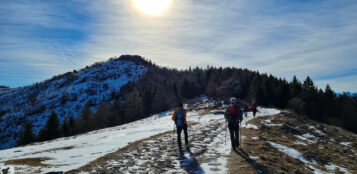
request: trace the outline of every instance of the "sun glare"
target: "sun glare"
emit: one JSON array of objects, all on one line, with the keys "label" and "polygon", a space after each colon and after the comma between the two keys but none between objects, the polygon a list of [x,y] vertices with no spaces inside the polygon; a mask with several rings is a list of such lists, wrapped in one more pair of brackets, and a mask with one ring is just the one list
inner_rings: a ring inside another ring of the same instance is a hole
[{"label": "sun glare", "polygon": [[143,13],[149,15],[159,15],[166,9],[167,9],[171,1],[172,0],[133,0],[134,3],[137,9],[138,9]]}]

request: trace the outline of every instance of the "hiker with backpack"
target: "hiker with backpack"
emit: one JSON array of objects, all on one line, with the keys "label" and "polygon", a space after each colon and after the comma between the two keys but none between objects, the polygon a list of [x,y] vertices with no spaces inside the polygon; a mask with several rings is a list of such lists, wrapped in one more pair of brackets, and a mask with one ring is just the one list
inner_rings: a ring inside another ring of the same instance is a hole
[{"label": "hiker with backpack", "polygon": [[246,102],[243,106],[243,111],[246,118],[249,111],[248,103],[247,105]]},{"label": "hiker with backpack", "polygon": [[254,101],[251,105],[251,109],[253,113],[254,118],[256,115],[257,109],[256,104]]},{"label": "hiker with backpack", "polygon": [[185,141],[185,146],[188,147],[188,139],[187,126],[186,117],[187,111],[183,108],[183,104],[181,103],[180,102],[178,108],[174,111],[174,115],[173,113],[172,119],[175,123],[177,130],[177,136],[179,148],[183,147],[182,146],[181,141],[181,134],[182,130],[184,131]]},{"label": "hiker with backpack", "polygon": [[232,148],[240,147],[239,146],[239,124],[242,120],[243,118],[243,114],[240,107],[239,103],[235,97],[232,97],[230,100],[230,104],[227,108],[225,114],[225,118],[228,123],[228,126],[230,134]]}]

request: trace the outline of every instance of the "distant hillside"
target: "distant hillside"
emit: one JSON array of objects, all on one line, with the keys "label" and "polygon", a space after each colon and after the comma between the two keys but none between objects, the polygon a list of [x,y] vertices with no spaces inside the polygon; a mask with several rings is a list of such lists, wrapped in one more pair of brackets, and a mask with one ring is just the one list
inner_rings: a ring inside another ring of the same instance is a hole
[{"label": "distant hillside", "polygon": [[121,56],[120,58],[112,59],[106,62],[96,63],[93,65],[77,71],[77,70],[56,76],[48,80],[29,86],[17,88],[1,88],[0,93],[0,149],[7,148],[15,146],[19,136],[23,129],[25,122],[31,122],[34,126],[34,133],[38,134],[40,130],[45,124],[52,110],[58,114],[61,122],[66,118],[72,117],[77,118],[85,105],[89,105],[94,113],[101,102],[113,102],[114,99],[119,97],[118,94],[121,87],[130,81],[134,80],[147,71],[146,64],[149,63],[144,61],[138,56]]},{"label": "distant hillside", "polygon": [[340,96],[344,95],[352,97],[356,97],[357,95],[357,93],[345,92],[341,93],[336,93],[336,96]]}]

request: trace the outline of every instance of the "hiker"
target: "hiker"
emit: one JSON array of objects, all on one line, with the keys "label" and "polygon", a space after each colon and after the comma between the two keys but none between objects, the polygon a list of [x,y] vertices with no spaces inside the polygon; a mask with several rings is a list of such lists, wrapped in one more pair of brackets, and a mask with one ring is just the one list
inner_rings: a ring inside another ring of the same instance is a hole
[{"label": "hiker", "polygon": [[178,107],[174,112],[173,117],[172,115],[172,120],[175,122],[177,130],[177,134],[178,144],[180,148],[182,147],[181,140],[181,134],[182,130],[184,131],[185,139],[185,146],[188,147],[188,137],[187,128],[186,115],[187,111],[183,108],[183,104],[180,102]]},{"label": "hiker", "polygon": [[249,111],[249,109],[248,104],[245,103],[243,107],[243,111],[246,118]]},{"label": "hiker", "polygon": [[256,115],[257,109],[256,104],[254,101],[251,105],[251,109],[253,113],[254,118]]},{"label": "hiker", "polygon": [[230,100],[230,104],[227,108],[225,114],[226,121],[228,122],[228,126],[230,134],[232,148],[238,147],[240,142],[239,141],[239,124],[242,120],[242,112],[239,103],[235,97],[232,97]]}]

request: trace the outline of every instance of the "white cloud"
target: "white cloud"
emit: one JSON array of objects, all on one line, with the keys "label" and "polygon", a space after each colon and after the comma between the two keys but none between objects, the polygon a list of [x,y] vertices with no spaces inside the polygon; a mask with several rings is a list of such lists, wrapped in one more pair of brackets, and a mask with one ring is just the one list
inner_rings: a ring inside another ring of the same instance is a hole
[{"label": "white cloud", "polygon": [[[334,76],[344,74],[349,75],[356,74],[357,62],[355,58],[357,47],[357,4],[352,1],[323,1],[305,2],[251,1],[244,0],[238,1],[194,1],[188,0],[172,1],[168,9],[160,16],[147,16],[137,11],[134,7],[131,0],[115,1],[79,1],[85,7],[78,13],[91,16],[91,21],[86,26],[87,30],[86,39],[77,44],[66,47],[60,44],[40,45],[35,50],[40,50],[47,55],[56,55],[56,62],[62,62],[61,66],[64,70],[70,66],[79,68],[98,61],[123,54],[138,54],[148,58],[161,65],[183,68],[190,66],[198,66],[205,67],[209,65],[235,66],[257,70],[289,79],[295,74],[302,80],[308,75],[317,80],[317,84],[325,83],[324,77]],[[52,15],[57,16],[59,12],[56,5],[49,6],[43,5],[48,9],[43,12],[31,12],[29,16],[25,18],[27,22],[55,28],[62,24],[69,28],[76,28],[81,26],[67,20],[61,20],[61,24],[53,21]],[[351,82],[347,81],[342,85],[335,85],[337,91],[354,90]],[[71,19],[70,14],[64,14],[55,19]],[[22,11],[30,11],[40,7],[21,7]],[[35,53],[30,53],[28,57],[36,57]],[[28,40],[24,43],[30,43],[34,40]],[[22,20],[17,17],[18,23]]]}]

